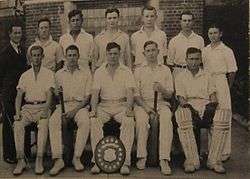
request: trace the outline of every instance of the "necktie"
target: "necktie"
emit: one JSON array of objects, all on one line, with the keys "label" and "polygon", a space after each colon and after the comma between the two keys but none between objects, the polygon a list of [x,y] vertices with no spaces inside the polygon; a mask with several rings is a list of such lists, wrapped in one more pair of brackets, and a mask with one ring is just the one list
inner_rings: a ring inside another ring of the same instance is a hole
[{"label": "necktie", "polygon": [[21,46],[19,45],[17,46],[18,52],[18,54],[21,54]]}]

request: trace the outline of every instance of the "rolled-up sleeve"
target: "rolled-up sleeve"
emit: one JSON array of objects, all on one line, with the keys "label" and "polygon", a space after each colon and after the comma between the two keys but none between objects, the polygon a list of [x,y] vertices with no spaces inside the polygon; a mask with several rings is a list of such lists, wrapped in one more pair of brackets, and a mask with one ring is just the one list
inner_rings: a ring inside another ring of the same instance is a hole
[{"label": "rolled-up sleeve", "polygon": [[166,90],[174,92],[172,91],[174,91],[173,82],[173,78],[171,72],[169,68],[167,68],[163,71],[165,71],[164,74],[165,74],[164,83],[165,83],[164,86]]},{"label": "rolled-up sleeve", "polygon": [[85,87],[86,85],[85,90],[85,96],[87,96],[91,94],[92,85],[92,81],[93,79],[90,73],[91,72],[88,72],[86,82],[86,83]]},{"label": "rolled-up sleeve", "polygon": [[233,51],[230,49],[228,49],[225,53],[226,62],[227,66],[227,71],[228,73],[232,72],[236,72],[238,70],[235,57]]},{"label": "rolled-up sleeve", "polygon": [[174,40],[170,40],[168,50],[168,55],[167,64],[170,65],[174,65],[174,60],[176,51],[175,53],[175,51]]},{"label": "rolled-up sleeve", "polygon": [[100,72],[99,74],[97,70],[96,73],[94,75],[92,89],[95,90],[100,90],[101,88],[101,75]]},{"label": "rolled-up sleeve", "polygon": [[18,84],[16,88],[17,90],[20,89],[24,91],[26,91],[26,87],[25,80],[26,82],[25,75],[21,75],[20,79],[19,80]]}]

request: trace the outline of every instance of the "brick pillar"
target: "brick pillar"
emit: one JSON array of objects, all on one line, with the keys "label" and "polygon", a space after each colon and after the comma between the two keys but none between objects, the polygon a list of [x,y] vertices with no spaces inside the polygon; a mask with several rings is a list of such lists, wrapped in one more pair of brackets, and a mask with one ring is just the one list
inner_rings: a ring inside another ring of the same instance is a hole
[{"label": "brick pillar", "polygon": [[162,21],[162,26],[167,35],[168,39],[172,38],[173,36],[177,35],[180,30],[180,25],[179,21],[180,15],[184,9],[189,10],[195,15],[194,31],[199,34],[202,35],[203,27],[203,16],[204,0],[160,0],[159,5],[160,10],[162,10],[164,15],[164,21]]},{"label": "brick pillar", "polygon": [[35,38],[37,35],[37,22],[40,18],[45,16],[51,19],[51,33],[53,37],[54,40],[58,41],[62,33],[61,28],[60,17],[64,12],[64,5],[62,1],[56,1],[52,2],[48,1],[47,2],[43,1],[34,1],[34,3],[30,1],[31,2],[24,4],[26,23],[25,21],[26,35],[25,33],[26,41],[26,47],[27,47],[33,43]]}]

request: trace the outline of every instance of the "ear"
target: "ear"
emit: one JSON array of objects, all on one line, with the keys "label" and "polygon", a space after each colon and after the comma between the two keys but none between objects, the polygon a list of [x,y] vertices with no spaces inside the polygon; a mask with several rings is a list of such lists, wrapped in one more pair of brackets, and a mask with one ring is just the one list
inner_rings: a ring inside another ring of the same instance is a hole
[{"label": "ear", "polygon": [[221,30],[220,33],[220,39],[223,35],[223,32]]}]

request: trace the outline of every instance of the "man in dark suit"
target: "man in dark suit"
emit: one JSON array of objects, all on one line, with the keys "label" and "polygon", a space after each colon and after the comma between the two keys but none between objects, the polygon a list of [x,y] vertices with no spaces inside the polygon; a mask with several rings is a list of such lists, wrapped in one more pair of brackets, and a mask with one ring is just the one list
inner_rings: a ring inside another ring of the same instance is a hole
[{"label": "man in dark suit", "polygon": [[3,157],[6,162],[11,163],[15,163],[16,159],[13,130],[12,127],[14,121],[13,117],[15,114],[15,107],[16,87],[19,79],[22,73],[27,70],[27,62],[24,50],[21,46],[20,42],[22,37],[22,28],[21,24],[17,21],[13,21],[8,30],[8,33],[10,40],[4,49],[0,52],[0,102],[2,107],[3,121]]}]

